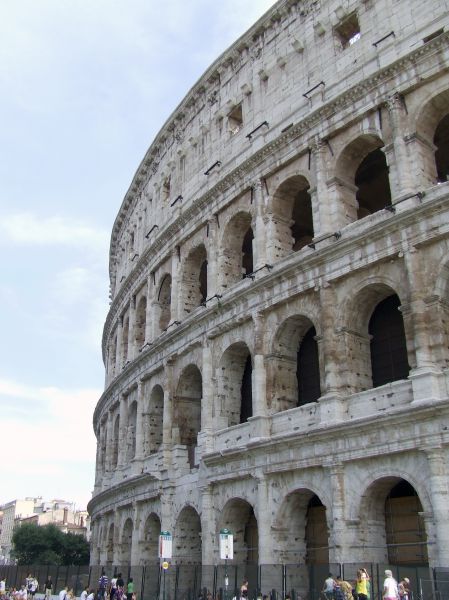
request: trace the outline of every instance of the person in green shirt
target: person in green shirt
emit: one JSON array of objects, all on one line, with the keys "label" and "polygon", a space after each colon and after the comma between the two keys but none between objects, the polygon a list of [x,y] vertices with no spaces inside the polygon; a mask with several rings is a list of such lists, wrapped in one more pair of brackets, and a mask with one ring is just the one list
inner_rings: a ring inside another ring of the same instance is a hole
[{"label": "person in green shirt", "polygon": [[133,579],[131,576],[128,580],[127,586],[127,590],[126,597],[127,595],[127,600],[133,600],[134,592],[134,584]]}]

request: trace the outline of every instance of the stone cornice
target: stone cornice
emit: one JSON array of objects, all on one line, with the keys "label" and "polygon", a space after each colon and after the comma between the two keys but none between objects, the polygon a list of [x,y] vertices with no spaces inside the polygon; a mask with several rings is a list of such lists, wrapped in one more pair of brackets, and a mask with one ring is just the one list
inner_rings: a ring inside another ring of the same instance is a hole
[{"label": "stone cornice", "polygon": [[[106,512],[110,506],[117,507],[116,498],[118,493],[123,500],[122,504],[129,504],[129,501],[138,501],[143,494],[146,497],[160,497],[162,490],[160,480],[148,473],[131,478],[119,484],[114,484],[114,487],[98,493],[92,498],[88,504],[88,512],[94,519],[96,511]],[[142,487],[142,491],[139,492],[139,487]]]}]

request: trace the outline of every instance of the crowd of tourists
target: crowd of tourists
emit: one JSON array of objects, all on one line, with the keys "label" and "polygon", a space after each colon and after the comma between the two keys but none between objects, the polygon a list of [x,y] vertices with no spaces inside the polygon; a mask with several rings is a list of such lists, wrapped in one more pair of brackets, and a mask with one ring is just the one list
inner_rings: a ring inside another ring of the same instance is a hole
[{"label": "crowd of tourists", "polygon": [[[57,595],[58,600],[76,600],[76,596],[73,589],[66,586],[57,593],[55,589],[50,575],[39,591],[39,582],[35,577],[29,574],[24,583],[18,588],[15,587],[7,588],[6,581],[3,577],[0,581],[0,600],[36,600],[35,595],[40,591],[44,594],[43,600],[50,600],[53,595]],[[133,578],[129,576],[126,586],[121,573],[114,575],[110,582],[103,571],[98,582],[98,586],[94,588],[87,586],[84,588],[79,597],[80,600],[136,600]]]},{"label": "crowd of tourists", "polygon": [[[324,583],[322,594],[325,600],[371,600],[371,579],[365,567],[357,570],[356,580],[352,581],[345,581],[340,576],[334,577],[330,572]],[[412,600],[410,582],[409,578],[404,578],[398,583],[394,577],[391,570],[387,569],[384,573],[385,575],[382,592],[382,598],[385,600]]]}]

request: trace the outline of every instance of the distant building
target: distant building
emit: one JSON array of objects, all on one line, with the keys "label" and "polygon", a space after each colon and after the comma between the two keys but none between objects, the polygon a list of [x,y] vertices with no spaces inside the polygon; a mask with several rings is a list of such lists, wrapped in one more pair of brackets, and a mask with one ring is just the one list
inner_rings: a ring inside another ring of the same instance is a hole
[{"label": "distant building", "polygon": [[65,533],[74,533],[84,536],[88,541],[90,537],[89,517],[87,511],[74,510],[74,503],[63,500],[56,499],[49,501],[43,501],[42,497],[21,499],[17,499],[0,506],[1,519],[0,534],[0,562],[10,560],[12,546],[11,542],[14,528],[24,523],[35,523],[42,526],[52,523]]}]

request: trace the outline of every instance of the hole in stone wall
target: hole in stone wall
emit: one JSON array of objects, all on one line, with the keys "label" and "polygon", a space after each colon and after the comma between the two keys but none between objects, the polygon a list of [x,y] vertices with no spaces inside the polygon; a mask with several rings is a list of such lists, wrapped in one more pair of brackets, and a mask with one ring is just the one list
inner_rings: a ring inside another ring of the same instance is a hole
[{"label": "hole in stone wall", "polygon": [[341,43],[343,49],[344,49],[350,46],[360,39],[361,35],[359,21],[356,13],[352,13],[337,25],[335,29],[338,38]]},{"label": "hole in stone wall", "polygon": [[229,130],[232,134],[236,134],[241,128],[243,124],[243,119],[242,104],[238,104],[228,115],[228,124]]}]

